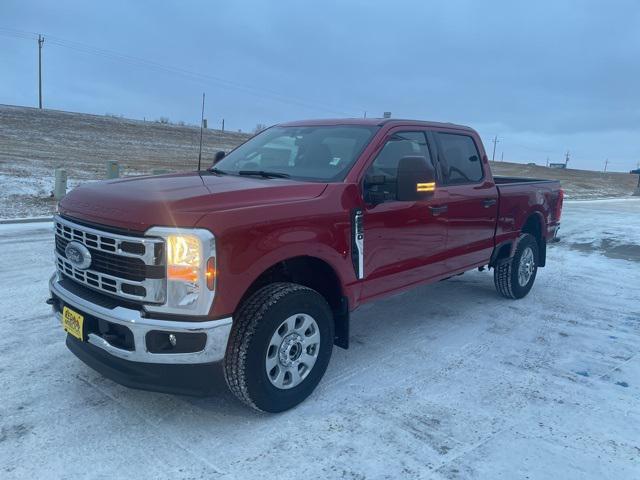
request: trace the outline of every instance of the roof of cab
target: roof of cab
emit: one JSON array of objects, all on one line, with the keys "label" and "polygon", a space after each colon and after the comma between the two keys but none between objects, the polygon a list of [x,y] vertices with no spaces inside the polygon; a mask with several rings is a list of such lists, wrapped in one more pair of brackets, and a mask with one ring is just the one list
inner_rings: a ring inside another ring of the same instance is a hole
[{"label": "roof of cab", "polygon": [[288,127],[293,126],[325,126],[348,125],[379,126],[387,125],[396,126],[404,126],[411,125],[438,128],[453,128],[463,130],[474,131],[470,127],[451,123],[447,123],[406,119],[378,118],[344,118],[340,119],[327,119],[305,120],[281,123],[277,126],[284,126]]}]

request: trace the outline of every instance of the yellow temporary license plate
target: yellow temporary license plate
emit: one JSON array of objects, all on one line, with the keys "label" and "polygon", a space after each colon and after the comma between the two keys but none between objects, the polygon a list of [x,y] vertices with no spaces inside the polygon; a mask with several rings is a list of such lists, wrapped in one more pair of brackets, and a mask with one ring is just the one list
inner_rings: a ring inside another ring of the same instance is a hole
[{"label": "yellow temporary license plate", "polygon": [[66,332],[80,340],[83,340],[83,326],[84,316],[76,312],[65,306],[64,306],[63,310],[62,321],[63,327]]}]

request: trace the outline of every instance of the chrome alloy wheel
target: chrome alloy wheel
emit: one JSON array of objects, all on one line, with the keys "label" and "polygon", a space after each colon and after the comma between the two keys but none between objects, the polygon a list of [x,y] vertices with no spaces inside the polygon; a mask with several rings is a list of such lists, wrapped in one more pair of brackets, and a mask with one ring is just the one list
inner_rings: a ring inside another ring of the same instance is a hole
[{"label": "chrome alloy wheel", "polygon": [[320,334],[318,326],[314,318],[306,314],[299,313],[291,316],[281,323],[272,336],[267,350],[265,366],[267,375],[271,383],[279,389],[290,389],[300,384],[310,373],[317,359],[320,348]]},{"label": "chrome alloy wheel", "polygon": [[526,286],[531,278],[535,269],[535,263],[534,254],[532,248],[528,247],[523,251],[521,256],[518,271],[518,282],[521,287]]}]

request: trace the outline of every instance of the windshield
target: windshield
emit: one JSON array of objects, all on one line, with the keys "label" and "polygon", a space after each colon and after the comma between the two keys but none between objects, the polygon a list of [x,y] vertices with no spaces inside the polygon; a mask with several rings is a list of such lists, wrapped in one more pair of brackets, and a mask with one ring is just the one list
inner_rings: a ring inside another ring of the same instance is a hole
[{"label": "windshield", "polygon": [[378,128],[365,126],[341,126],[275,127],[265,130],[231,152],[214,166],[221,173],[241,174],[264,173],[281,174],[295,179],[330,182],[343,180],[351,167]]}]

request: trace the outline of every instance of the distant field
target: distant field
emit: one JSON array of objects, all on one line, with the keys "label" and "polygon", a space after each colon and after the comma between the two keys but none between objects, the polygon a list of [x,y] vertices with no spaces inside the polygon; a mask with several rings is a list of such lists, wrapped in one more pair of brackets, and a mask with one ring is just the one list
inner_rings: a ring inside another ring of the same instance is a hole
[{"label": "distant field", "polygon": [[545,179],[556,179],[561,181],[562,188],[565,190],[566,198],[575,199],[592,199],[601,198],[624,197],[631,195],[634,191],[638,181],[638,176],[625,173],[608,172],[608,173],[571,169],[552,169],[541,166],[531,166],[517,163],[501,162],[491,162],[492,171],[497,175],[531,177]]},{"label": "distant field", "polygon": [[[0,105],[0,180],[2,187],[0,194],[0,218],[21,217],[50,214],[56,205],[49,197],[53,184],[53,170],[58,167],[63,167],[67,170],[70,187],[87,180],[103,179],[105,175],[105,162],[109,160],[119,161],[123,175],[149,174],[153,169],[194,170],[197,165],[199,137],[199,128],[92,115]],[[233,133],[207,129],[203,136],[203,165],[210,163],[216,151],[230,149],[248,138],[247,134]]]},{"label": "distant field", "polygon": [[[0,105],[0,218],[11,218],[47,215],[54,211],[55,203],[48,197],[53,187],[53,170],[58,167],[66,168],[71,188],[84,181],[104,178],[105,162],[109,160],[119,161],[123,175],[149,174],[153,169],[193,170],[197,164],[199,129],[192,126],[181,126],[92,115]],[[560,179],[569,198],[597,198],[629,196],[634,188],[638,177],[627,174],[568,170],[564,171],[497,161],[493,166],[495,172],[504,175]],[[249,135],[208,129],[203,134],[203,165],[209,164],[217,150],[229,150],[246,139]]]}]

